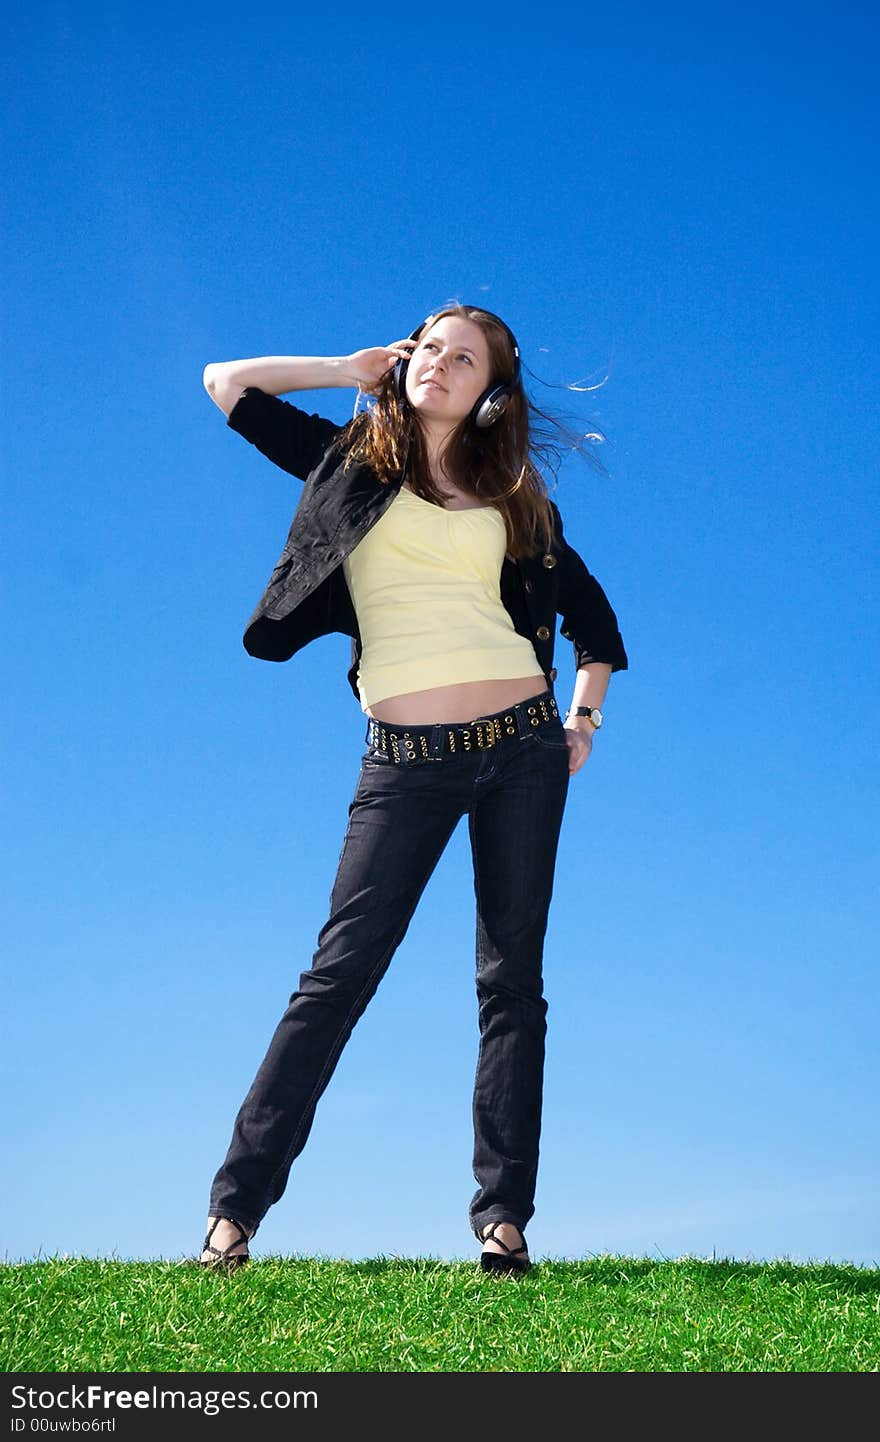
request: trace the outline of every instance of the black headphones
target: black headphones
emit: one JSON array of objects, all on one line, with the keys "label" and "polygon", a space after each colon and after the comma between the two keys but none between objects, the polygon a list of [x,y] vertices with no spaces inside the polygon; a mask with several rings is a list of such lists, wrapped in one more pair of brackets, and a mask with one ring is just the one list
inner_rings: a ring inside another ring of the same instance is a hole
[{"label": "black headphones", "polygon": [[[514,359],[514,373],[510,381],[491,385],[476,401],[471,413],[471,418],[478,428],[488,428],[505,412],[514,391],[520,384],[521,368],[519,347],[515,337],[510,329],[500,317],[480,306],[468,306],[467,309],[481,310],[497,322],[506,332],[512,348]],[[393,376],[393,387],[395,395],[401,400],[406,400],[405,379],[410,360],[399,360],[395,366]],[[437,317],[432,313],[411,334],[409,339],[416,341],[421,334]]]}]

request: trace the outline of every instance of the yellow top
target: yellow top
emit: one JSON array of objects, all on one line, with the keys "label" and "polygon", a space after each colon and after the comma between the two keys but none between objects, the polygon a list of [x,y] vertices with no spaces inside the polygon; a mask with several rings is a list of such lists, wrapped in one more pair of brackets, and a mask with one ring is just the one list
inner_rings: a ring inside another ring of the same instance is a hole
[{"label": "yellow top", "polygon": [[362,711],[389,696],[466,681],[537,675],[541,670],[532,642],[518,633],[500,597],[500,574],[506,550],[506,527],[501,513],[493,506],[450,511],[421,499],[404,484],[384,513],[342,563],[358,622],[363,650],[357,679]]}]

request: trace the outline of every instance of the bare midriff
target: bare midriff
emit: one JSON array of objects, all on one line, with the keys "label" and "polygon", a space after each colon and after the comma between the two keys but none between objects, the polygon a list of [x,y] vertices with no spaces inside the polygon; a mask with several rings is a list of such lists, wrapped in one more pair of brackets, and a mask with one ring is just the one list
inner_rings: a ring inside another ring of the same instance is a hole
[{"label": "bare midriff", "polygon": [[548,689],[545,675],[538,673],[532,676],[519,678],[463,682],[384,698],[366,710],[365,714],[386,723],[421,725],[437,722],[468,722],[495,713]]}]

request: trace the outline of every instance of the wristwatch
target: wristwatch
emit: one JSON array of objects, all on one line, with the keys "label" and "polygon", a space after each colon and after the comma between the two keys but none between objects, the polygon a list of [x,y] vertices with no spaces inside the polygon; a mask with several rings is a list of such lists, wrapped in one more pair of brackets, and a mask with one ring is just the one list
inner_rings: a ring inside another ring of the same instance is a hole
[{"label": "wristwatch", "polygon": [[603,718],[601,710],[597,707],[579,706],[578,707],[569,709],[566,713],[565,718],[567,720],[569,716],[585,716],[589,718],[594,729],[599,729],[603,723]]}]

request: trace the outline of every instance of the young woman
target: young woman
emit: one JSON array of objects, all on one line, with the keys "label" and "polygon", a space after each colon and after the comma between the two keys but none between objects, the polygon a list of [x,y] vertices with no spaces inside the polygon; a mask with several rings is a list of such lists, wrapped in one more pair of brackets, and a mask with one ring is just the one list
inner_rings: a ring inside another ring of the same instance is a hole
[{"label": "young woman", "polygon": [[[305,1145],[317,1106],[351,1031],[378,987],[436,864],[461,816],[468,815],[477,917],[476,968],[480,1039],[473,1104],[475,1193],[468,1212],[484,1269],[517,1276],[530,1266],[524,1231],[535,1210],[547,1007],[542,980],[543,947],[568,780],[588,759],[611,673],[628,664],[615,614],[601,587],[563,536],[562,522],[533,459],[533,438],[515,338],[502,319],[483,309],[454,304],[427,318],[408,339],[334,358],[272,357],[208,365],[203,383],[231,425],[272,461],[307,482],[283,552],[244,636],[252,655],[283,661],[328,630],[352,636],[351,687],[368,719],[363,756],[325,924],[235,1121],[230,1148],[213,1182],[201,1265],[234,1268],[248,1261],[247,1242],[286,1187],[291,1167]],[[374,403],[344,427],[301,410],[279,395],[333,386],[355,386]],[[553,692],[556,615],[574,648],[576,671],[572,708],[561,718]]]}]

